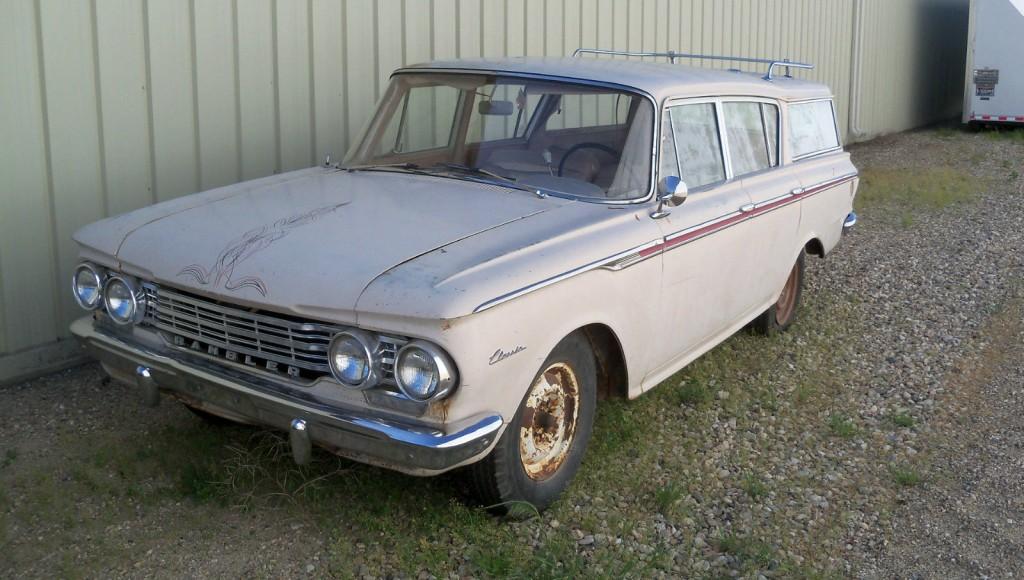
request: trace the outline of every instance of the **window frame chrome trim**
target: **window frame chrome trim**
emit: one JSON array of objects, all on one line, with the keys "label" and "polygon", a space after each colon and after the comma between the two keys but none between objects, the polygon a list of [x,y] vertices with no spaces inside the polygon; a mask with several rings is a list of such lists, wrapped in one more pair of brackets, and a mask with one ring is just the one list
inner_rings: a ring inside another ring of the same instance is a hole
[{"label": "window frame chrome trim", "polygon": [[656,197],[658,170],[657,166],[659,150],[659,128],[661,120],[661,109],[656,99],[648,92],[633,86],[616,83],[583,79],[568,76],[489,69],[435,68],[431,67],[413,68],[406,67],[395,70],[389,79],[402,74],[464,74],[482,76],[500,76],[538,80],[550,82],[560,82],[579,85],[607,88],[634,94],[647,100],[652,108],[651,147],[649,185],[646,194],[637,198],[618,200],[573,195],[567,193],[545,190],[545,194],[564,199],[609,206],[637,205],[651,202]]},{"label": "window frame chrome trim", "polygon": [[844,150],[841,132],[838,123],[834,96],[828,97],[820,97],[791,101],[787,102],[787,112],[785,121],[787,124],[787,135],[791,134],[790,119],[790,113],[789,108],[795,105],[799,105],[827,101],[830,105],[832,113],[833,126],[838,145],[834,147],[807,153],[800,156],[792,156],[791,145],[787,140],[786,146],[788,154],[790,152],[790,163],[793,164],[804,160],[823,156],[842,151]]}]

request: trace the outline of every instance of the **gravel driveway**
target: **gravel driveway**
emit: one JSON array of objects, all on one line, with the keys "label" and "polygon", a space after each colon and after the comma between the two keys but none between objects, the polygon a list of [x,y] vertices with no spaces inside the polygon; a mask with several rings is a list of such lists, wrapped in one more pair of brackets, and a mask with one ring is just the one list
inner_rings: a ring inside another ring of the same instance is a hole
[{"label": "gravel driveway", "polygon": [[106,383],[94,364],[0,390],[0,576],[205,577],[219,576],[600,577],[1016,577],[1024,573],[1024,273],[1024,136],[937,130],[897,135],[852,148],[855,162],[863,172],[866,194],[858,206],[861,222],[828,260],[810,260],[800,320],[788,334],[766,339],[741,333],[637,401],[603,403],[584,469],[564,499],[542,515],[521,521],[496,520],[460,498],[457,478],[414,479],[320,455],[312,468],[290,468],[279,439],[250,429],[207,427],[178,405],[138,408],[128,387]]}]

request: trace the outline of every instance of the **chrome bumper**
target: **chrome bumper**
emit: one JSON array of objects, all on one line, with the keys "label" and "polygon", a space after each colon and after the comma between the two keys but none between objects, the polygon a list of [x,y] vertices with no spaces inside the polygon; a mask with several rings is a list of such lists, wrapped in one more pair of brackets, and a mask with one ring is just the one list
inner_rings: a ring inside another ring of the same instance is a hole
[{"label": "chrome bumper", "polygon": [[843,225],[843,234],[848,233],[857,223],[858,217],[856,213],[851,211],[845,219]]},{"label": "chrome bumper", "polygon": [[170,393],[189,404],[232,419],[289,431],[293,455],[299,463],[308,460],[311,447],[314,443],[345,457],[415,475],[434,475],[468,463],[485,455],[499,435],[503,420],[496,414],[475,418],[449,431],[413,424],[382,415],[376,416],[365,410],[347,409],[318,402],[298,388],[229,369],[197,357],[186,360],[130,341],[96,326],[91,317],[84,317],[71,324],[71,331],[114,377],[137,386],[143,403],[154,405],[159,402],[161,393]]}]

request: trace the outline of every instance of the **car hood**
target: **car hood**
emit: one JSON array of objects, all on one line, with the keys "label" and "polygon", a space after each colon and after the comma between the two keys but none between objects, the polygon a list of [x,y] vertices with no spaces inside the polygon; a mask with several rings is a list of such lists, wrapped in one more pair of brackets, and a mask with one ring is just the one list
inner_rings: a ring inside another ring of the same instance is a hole
[{"label": "car hood", "polygon": [[555,198],[541,198],[522,191],[468,181],[398,173],[350,172],[316,168],[254,182],[244,183],[160,204],[84,228],[75,237],[87,249],[113,256],[122,270],[144,279],[181,288],[229,302],[355,323],[355,305],[361,293],[376,277],[402,263],[487,230],[533,216],[569,202]]}]

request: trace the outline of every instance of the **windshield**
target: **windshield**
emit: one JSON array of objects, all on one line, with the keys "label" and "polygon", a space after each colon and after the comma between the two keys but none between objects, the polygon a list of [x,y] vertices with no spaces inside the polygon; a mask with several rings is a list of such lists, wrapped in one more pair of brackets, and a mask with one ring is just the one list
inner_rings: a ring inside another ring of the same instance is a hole
[{"label": "windshield", "polygon": [[432,73],[403,74],[394,76],[365,134],[352,146],[343,165],[352,169],[387,166],[397,170],[424,170],[442,174],[466,176],[534,188],[544,192],[598,200],[627,200],[645,197],[650,189],[653,106],[641,95],[602,87],[491,75]]}]

